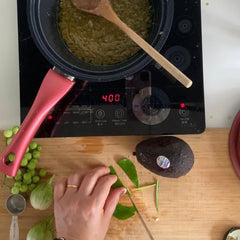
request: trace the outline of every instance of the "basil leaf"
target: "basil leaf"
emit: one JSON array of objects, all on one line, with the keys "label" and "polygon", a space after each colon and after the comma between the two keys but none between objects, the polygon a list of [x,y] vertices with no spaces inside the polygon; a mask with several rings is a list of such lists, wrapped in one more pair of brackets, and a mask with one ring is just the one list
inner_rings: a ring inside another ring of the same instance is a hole
[{"label": "basil leaf", "polygon": [[133,183],[138,189],[139,185],[139,178],[135,167],[131,160],[124,158],[126,159],[122,159],[119,161],[117,163],[126,174]]},{"label": "basil leaf", "polygon": [[120,220],[124,220],[129,218],[135,215],[136,210],[134,206],[125,206],[118,203],[115,210],[113,214],[113,216]]},{"label": "basil leaf", "polygon": [[120,187],[125,187],[119,178],[114,168],[112,166],[108,167],[110,168],[110,174],[115,175],[117,176],[117,181],[112,185],[112,189],[113,187],[114,189]]}]

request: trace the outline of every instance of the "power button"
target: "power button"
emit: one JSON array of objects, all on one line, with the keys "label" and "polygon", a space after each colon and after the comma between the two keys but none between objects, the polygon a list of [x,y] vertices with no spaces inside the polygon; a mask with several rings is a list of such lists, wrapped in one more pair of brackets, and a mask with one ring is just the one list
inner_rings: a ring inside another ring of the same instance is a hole
[{"label": "power button", "polygon": [[188,109],[180,109],[179,111],[179,115],[182,117],[188,117],[190,112]]}]

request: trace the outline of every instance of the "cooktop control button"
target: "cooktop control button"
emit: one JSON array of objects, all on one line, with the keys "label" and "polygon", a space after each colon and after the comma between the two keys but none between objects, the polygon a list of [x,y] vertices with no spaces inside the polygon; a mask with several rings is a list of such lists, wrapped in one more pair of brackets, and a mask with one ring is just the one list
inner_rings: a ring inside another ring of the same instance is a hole
[{"label": "cooktop control button", "polygon": [[179,111],[179,115],[182,117],[188,117],[190,112],[188,109],[180,109]]},{"label": "cooktop control button", "polygon": [[99,119],[103,119],[105,116],[105,111],[101,109],[98,109],[95,114],[96,118]]},{"label": "cooktop control button", "polygon": [[115,118],[118,119],[123,119],[125,117],[125,113],[123,109],[116,109],[115,112]]},{"label": "cooktop control button", "polygon": [[142,89],[141,89],[138,94],[134,97],[132,104],[133,113],[139,121],[147,125],[155,125],[159,124],[165,120],[168,116],[170,112],[169,104],[170,102],[168,97],[163,91],[158,88],[153,87],[147,87]]}]

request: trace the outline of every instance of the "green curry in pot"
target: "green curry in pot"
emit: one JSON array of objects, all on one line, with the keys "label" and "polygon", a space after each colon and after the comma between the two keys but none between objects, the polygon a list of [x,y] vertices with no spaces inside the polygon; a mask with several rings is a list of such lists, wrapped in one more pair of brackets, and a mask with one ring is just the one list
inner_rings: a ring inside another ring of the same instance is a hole
[{"label": "green curry in pot", "polygon": [[[101,17],[86,13],[75,8],[70,0],[61,0],[60,4],[59,19],[59,28],[63,39],[71,52],[84,61],[89,62],[95,65],[109,65],[125,61],[136,53],[140,48],[126,35],[118,27]],[[144,39],[147,39],[149,29],[151,22],[151,12],[149,2],[149,0],[111,0],[112,7],[120,18],[125,23]]]}]

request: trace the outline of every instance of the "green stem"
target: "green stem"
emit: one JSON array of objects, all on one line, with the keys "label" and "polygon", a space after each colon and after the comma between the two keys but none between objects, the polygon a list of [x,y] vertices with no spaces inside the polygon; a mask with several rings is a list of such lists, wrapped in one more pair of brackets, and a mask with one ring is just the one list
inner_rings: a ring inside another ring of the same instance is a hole
[{"label": "green stem", "polygon": [[47,183],[50,185],[51,185],[55,177],[55,175],[54,173],[50,179],[49,179]]},{"label": "green stem", "polygon": [[159,213],[159,196],[158,198],[159,192],[159,180],[157,180],[156,185],[156,208]]},{"label": "green stem", "polygon": [[156,183],[153,184],[144,186],[136,188],[131,189],[134,191],[137,191],[146,189],[156,186]]}]

